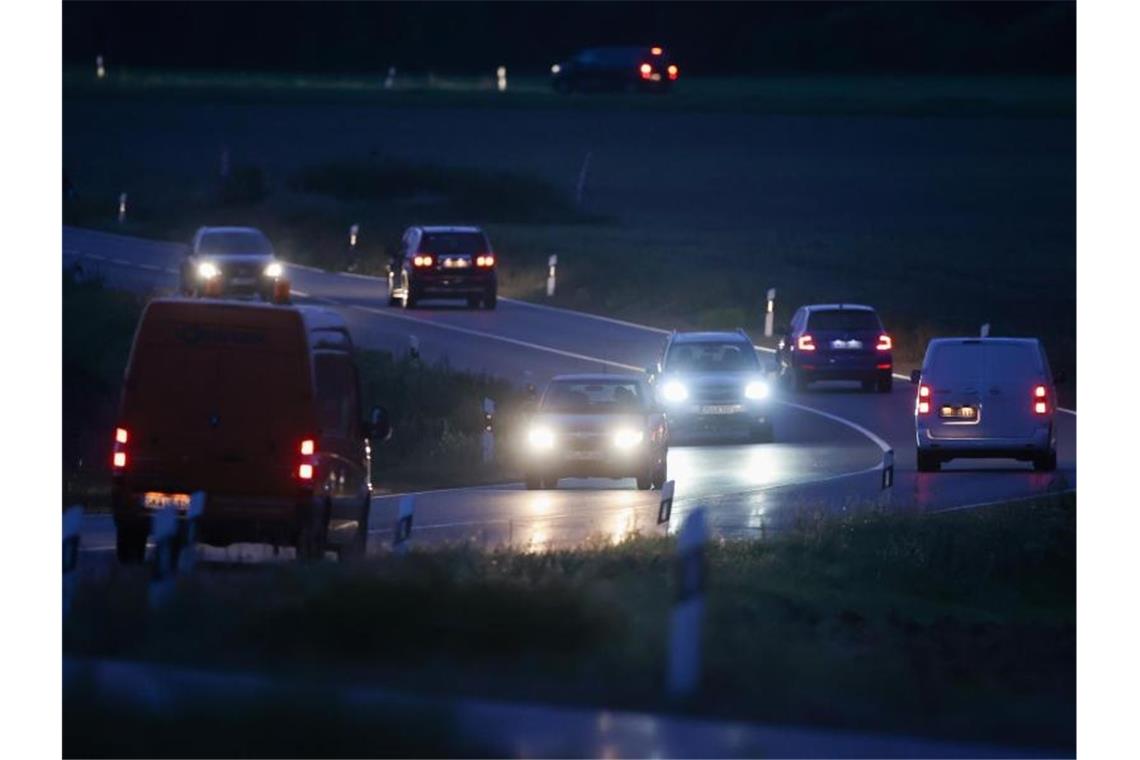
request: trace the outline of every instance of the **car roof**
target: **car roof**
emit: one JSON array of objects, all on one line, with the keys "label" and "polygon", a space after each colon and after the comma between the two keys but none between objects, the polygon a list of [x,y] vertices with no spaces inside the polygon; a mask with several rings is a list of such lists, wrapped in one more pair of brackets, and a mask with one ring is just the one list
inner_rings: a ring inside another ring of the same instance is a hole
[{"label": "car roof", "polygon": [[483,231],[481,227],[475,226],[451,225],[434,225],[432,226],[420,226],[419,229],[426,233],[480,233]]},{"label": "car roof", "polygon": [[709,342],[719,341],[722,342],[742,342],[751,345],[751,341],[746,335],[741,332],[731,331],[696,331],[692,332],[677,332],[673,334],[671,343],[686,343]]},{"label": "car roof", "polygon": [[625,374],[585,373],[581,374],[570,374],[558,375],[551,378],[550,383],[561,382],[641,382],[645,379],[641,375]]},{"label": "car roof", "polygon": [[947,337],[935,338],[930,341],[931,347],[941,344],[956,343],[1005,344],[1023,344],[1037,346],[1040,342],[1038,338],[1014,337],[989,337],[966,336],[962,337]]},{"label": "car roof", "polygon": [[813,311],[838,310],[867,311],[874,312],[874,308],[868,305],[847,303],[833,303],[829,304],[821,304],[805,305],[803,308],[810,312]]}]

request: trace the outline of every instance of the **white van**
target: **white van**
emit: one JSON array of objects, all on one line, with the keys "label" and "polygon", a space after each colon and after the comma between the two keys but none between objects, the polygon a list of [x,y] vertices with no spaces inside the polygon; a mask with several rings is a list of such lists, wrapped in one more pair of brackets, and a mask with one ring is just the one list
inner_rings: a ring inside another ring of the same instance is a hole
[{"label": "white van", "polygon": [[912,381],[918,384],[915,408],[917,468],[920,472],[938,471],[943,462],[956,458],[1008,458],[1032,462],[1035,470],[1050,471],[1056,469],[1056,435],[1054,425],[1056,398],[1054,381],[1044,350],[1036,338],[943,338],[930,341],[921,369],[912,373]]}]

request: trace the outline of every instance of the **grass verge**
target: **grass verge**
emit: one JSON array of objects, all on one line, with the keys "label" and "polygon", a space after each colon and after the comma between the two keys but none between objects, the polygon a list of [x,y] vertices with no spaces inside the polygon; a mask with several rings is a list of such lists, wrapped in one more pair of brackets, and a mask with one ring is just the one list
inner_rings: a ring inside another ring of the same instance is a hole
[{"label": "grass verge", "polygon": [[876,513],[806,521],[768,541],[722,541],[709,546],[703,678],[698,696],[681,705],[662,698],[667,624],[674,586],[673,539],[640,536],[613,546],[599,539],[576,549],[537,554],[505,550],[487,553],[463,546],[405,556],[379,555],[357,565],[206,567],[182,581],[170,606],[157,612],[148,611],[144,569],[85,576],[63,631],[66,655],[165,662],[221,670],[265,671],[315,684],[368,684],[415,688],[423,692],[658,711],[1068,750],[1075,750],[1075,495],[1062,495],[975,511],[926,516]]}]

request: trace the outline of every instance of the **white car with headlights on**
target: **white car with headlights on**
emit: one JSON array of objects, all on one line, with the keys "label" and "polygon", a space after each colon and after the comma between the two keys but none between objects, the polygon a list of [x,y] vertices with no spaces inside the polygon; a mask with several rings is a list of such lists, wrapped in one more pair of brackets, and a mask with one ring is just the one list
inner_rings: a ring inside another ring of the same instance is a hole
[{"label": "white car with headlights on", "polygon": [[638,489],[662,488],[667,478],[668,425],[644,378],[633,375],[582,374],[558,376],[551,380],[531,418],[523,441],[526,485],[528,489],[556,488],[560,478],[575,477],[636,478]]},{"label": "white car with headlights on", "polygon": [[735,332],[673,332],[667,344],[661,362],[648,370],[653,378],[659,402],[668,415],[671,429],[675,436],[698,434],[745,435],[754,442],[772,442],[774,435],[770,412],[770,387],[768,376],[771,368],[762,364],[751,341],[742,329]]},{"label": "white car with headlights on", "polygon": [[203,227],[198,229],[180,268],[180,288],[185,295],[246,296],[259,296],[266,301],[273,301],[276,283],[284,278],[284,266],[276,257],[270,241],[259,229],[244,227]]}]

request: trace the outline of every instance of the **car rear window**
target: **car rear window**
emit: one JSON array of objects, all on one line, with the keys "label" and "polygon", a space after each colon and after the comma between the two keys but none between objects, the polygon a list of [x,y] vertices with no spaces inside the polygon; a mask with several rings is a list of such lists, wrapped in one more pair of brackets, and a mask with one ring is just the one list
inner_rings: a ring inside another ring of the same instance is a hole
[{"label": "car rear window", "polygon": [[742,342],[687,342],[672,345],[663,367],[668,371],[692,371],[703,372],[752,370],[759,366],[752,346]]},{"label": "car rear window", "polygon": [[875,312],[861,309],[833,309],[831,310],[814,310],[809,313],[807,325],[807,329],[826,331],[877,331],[882,329],[881,324]]},{"label": "car rear window", "polygon": [[967,343],[945,343],[934,348],[926,369],[937,383],[951,385],[969,382],[997,382],[1002,380],[1037,376],[1041,370],[1038,351],[1034,345],[1022,343],[987,343],[978,341]]},{"label": "car rear window", "polygon": [[263,234],[253,231],[206,232],[199,240],[199,253],[209,256],[245,255],[272,255],[273,250],[269,241]]},{"label": "car rear window", "polygon": [[628,412],[641,410],[645,404],[639,383],[633,382],[573,381],[575,382],[553,382],[545,396],[542,407],[546,411],[569,413],[599,414]]},{"label": "car rear window", "polygon": [[461,254],[471,255],[485,252],[490,248],[482,233],[472,232],[449,232],[447,233],[429,233],[425,234],[420,244],[420,252],[436,255]]}]

